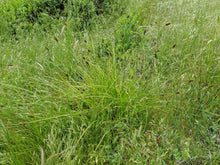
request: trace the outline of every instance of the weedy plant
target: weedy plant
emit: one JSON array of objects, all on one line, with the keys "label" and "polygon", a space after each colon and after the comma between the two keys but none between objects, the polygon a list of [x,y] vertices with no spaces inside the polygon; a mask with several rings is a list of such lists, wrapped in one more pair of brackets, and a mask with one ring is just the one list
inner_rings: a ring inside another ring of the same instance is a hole
[{"label": "weedy plant", "polygon": [[116,13],[116,12],[121,13],[124,11],[124,6],[121,1],[95,0],[48,0],[30,0],[26,1],[20,0],[5,2],[7,1],[1,1],[1,10],[0,14],[1,18],[0,34],[2,35],[6,33],[17,36],[21,33],[29,33],[32,29],[37,30],[43,30],[47,32],[51,31],[56,24],[62,24],[71,21],[72,27],[75,31],[80,31],[93,28],[97,21],[103,17],[100,16],[104,15]]},{"label": "weedy plant", "polygon": [[146,24],[146,12],[140,5],[140,7],[136,9],[130,14],[125,15],[121,17],[118,23],[118,25],[115,31],[115,41],[116,51],[123,52],[130,50],[132,50],[139,45],[142,40],[142,39],[144,36],[144,28],[141,27]]}]

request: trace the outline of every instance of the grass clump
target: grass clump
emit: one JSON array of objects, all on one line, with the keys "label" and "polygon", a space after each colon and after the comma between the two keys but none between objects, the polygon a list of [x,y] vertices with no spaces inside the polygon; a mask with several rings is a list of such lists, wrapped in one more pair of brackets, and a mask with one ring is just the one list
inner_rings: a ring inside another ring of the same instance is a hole
[{"label": "grass clump", "polygon": [[[219,164],[219,85],[219,14],[216,0],[189,1],[185,2],[172,0],[158,1],[152,1],[132,0],[126,8],[123,7],[124,14],[117,10],[121,1],[72,1],[65,2],[64,9],[59,7],[64,1],[36,1],[36,5],[40,3],[48,5],[50,9],[38,7],[34,10],[41,14],[37,15],[38,26],[33,21],[31,26],[39,28],[38,30],[30,30],[29,35],[19,31],[20,40],[14,40],[7,30],[1,26],[1,37],[6,36],[11,38],[0,41],[0,110],[0,164],[139,164]],[[9,5],[9,9],[15,9],[28,1],[12,1],[8,3],[1,1],[3,5]],[[44,30],[45,24],[38,22],[46,14],[51,21],[46,21],[53,29],[47,29],[47,34]],[[9,17],[0,20],[6,22],[5,27],[17,19],[14,14],[5,13]],[[58,19],[65,18],[65,24]],[[1,10],[1,16],[6,10]],[[19,29],[19,23],[14,27]],[[13,2],[18,5],[12,7]],[[14,13],[16,10],[8,10]]]}]

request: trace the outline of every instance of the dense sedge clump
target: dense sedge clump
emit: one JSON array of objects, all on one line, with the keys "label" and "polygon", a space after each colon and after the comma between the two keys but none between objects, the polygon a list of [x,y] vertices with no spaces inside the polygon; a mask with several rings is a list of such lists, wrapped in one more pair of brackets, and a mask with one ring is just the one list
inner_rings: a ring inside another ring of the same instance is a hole
[{"label": "dense sedge clump", "polygon": [[219,49],[220,37],[219,0],[180,1],[172,0],[66,0],[0,0],[0,164],[14,164],[18,165],[29,164],[123,164],[142,164],[157,165],[172,164],[219,164],[220,139],[219,110]]}]

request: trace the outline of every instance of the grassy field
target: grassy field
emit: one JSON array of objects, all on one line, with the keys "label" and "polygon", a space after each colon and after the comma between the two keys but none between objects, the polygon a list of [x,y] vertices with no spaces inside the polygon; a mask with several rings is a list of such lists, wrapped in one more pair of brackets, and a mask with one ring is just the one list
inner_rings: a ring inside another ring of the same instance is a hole
[{"label": "grassy field", "polygon": [[[43,4],[20,0],[8,1],[2,0],[0,10],[0,164],[12,164],[17,165],[28,164],[127,164],[180,164],[184,165],[211,164],[220,164],[220,78],[220,2],[216,0],[132,0],[109,1],[105,0],[103,4],[96,0],[65,1],[67,10],[61,10],[55,14],[51,8],[41,13],[40,9],[33,12],[32,5],[37,5],[39,9]],[[70,10],[71,2],[77,7]],[[60,5],[63,1],[59,0],[56,5]]]}]

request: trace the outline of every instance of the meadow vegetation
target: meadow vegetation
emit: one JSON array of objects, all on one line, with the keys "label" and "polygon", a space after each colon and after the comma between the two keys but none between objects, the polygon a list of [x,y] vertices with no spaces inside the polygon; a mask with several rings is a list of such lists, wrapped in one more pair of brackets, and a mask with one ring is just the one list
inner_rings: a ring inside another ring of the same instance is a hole
[{"label": "meadow vegetation", "polygon": [[0,0],[0,164],[146,164],[220,164],[220,106],[219,102],[220,92],[219,80],[220,36],[220,1],[214,0],[90,0]]}]

